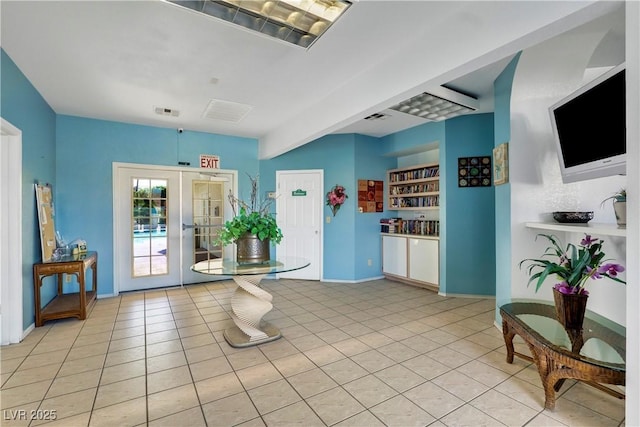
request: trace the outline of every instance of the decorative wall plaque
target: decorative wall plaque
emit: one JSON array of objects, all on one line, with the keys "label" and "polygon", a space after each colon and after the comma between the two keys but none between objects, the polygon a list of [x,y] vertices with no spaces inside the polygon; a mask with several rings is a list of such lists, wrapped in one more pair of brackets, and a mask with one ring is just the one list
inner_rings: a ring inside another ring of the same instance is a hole
[{"label": "decorative wall plaque", "polygon": [[384,198],[383,191],[383,181],[367,180],[358,180],[358,210],[360,213],[383,212],[383,202]]},{"label": "decorative wall plaque", "polygon": [[492,185],[492,173],[491,156],[480,156],[478,157],[462,157],[458,158],[458,187],[487,187]]}]

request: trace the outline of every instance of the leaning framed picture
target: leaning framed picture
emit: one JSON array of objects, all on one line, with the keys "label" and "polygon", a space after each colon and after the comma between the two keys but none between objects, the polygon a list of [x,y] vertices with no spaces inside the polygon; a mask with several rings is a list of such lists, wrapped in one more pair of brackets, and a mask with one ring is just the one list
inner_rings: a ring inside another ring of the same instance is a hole
[{"label": "leaning framed picture", "polygon": [[504,142],[493,149],[493,169],[494,185],[499,185],[504,184],[508,182],[508,143]]}]

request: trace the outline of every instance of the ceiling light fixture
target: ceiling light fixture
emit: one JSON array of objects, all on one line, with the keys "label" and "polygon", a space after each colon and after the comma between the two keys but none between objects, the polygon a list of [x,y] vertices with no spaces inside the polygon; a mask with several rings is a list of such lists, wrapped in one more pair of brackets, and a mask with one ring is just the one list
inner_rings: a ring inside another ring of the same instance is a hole
[{"label": "ceiling light fixture", "polygon": [[424,92],[399,103],[389,108],[390,109],[422,118],[433,121],[440,121],[460,115],[470,113],[477,110],[477,100],[458,93],[454,93],[459,98],[463,97],[468,98],[468,102],[464,104],[435,95]]},{"label": "ceiling light fixture", "polygon": [[347,9],[352,4],[345,0],[201,0],[197,1],[167,0],[170,2],[189,9],[230,22],[257,32],[306,48],[310,47]]}]

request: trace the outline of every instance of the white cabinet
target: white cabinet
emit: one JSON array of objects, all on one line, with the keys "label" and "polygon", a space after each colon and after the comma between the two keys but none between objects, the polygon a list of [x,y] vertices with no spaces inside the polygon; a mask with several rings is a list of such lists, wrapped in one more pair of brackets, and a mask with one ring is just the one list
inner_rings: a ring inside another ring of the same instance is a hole
[{"label": "white cabinet", "polygon": [[414,238],[408,238],[409,251],[409,279],[425,282],[435,285],[439,285],[439,241]]},{"label": "white cabinet", "polygon": [[406,277],[407,275],[407,240],[405,237],[387,236],[382,236],[382,246],[383,254],[382,263],[383,273]]},{"label": "white cabinet", "polygon": [[439,241],[438,237],[382,234],[382,265],[383,273],[387,278],[431,289],[437,291],[439,286]]}]

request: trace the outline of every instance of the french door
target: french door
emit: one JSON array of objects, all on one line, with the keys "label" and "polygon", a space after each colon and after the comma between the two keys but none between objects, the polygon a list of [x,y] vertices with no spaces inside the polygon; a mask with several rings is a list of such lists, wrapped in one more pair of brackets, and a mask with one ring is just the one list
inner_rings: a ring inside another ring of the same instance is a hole
[{"label": "french door", "polygon": [[226,195],[235,188],[237,177],[236,171],[219,171],[185,170],[177,168],[165,169],[135,165],[114,164],[114,216],[115,231],[114,236],[115,258],[114,263],[115,293],[127,291],[151,289],[214,280],[215,278],[192,272],[190,268],[195,262],[229,255],[231,248],[222,248],[214,243],[218,229],[232,214]]},{"label": "french door", "polygon": [[195,273],[189,268],[195,263],[210,259],[229,258],[234,255],[231,247],[223,247],[216,244],[215,240],[218,232],[226,220],[231,219],[232,215],[231,205],[228,199],[229,191],[232,191],[232,177],[222,174],[213,174],[205,172],[182,172],[182,179],[182,252],[182,283],[186,284],[212,280],[217,280],[216,276],[206,276],[201,273]]}]

